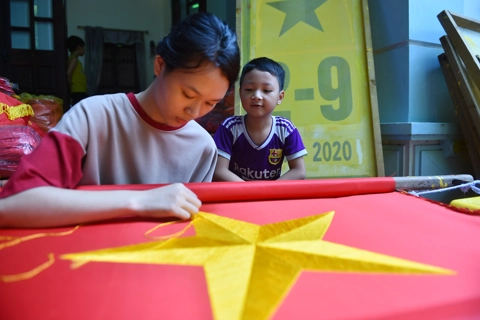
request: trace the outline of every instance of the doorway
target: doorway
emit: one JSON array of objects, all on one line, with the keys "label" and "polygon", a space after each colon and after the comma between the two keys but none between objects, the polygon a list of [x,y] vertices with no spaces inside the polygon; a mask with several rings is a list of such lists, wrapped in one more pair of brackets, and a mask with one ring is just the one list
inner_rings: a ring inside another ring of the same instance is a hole
[{"label": "doorway", "polygon": [[68,96],[66,76],[66,67],[67,57],[65,51],[65,8],[63,0],[2,0],[0,7],[0,46],[1,50],[0,75],[7,78],[12,82],[18,84],[20,92],[27,92],[34,95],[53,95],[60,98],[64,101],[68,101]]},{"label": "doorway", "polygon": [[140,91],[139,73],[137,69],[137,60],[135,46],[133,45],[125,45],[109,43],[105,43],[103,47],[103,60],[99,86],[96,94],[103,94],[124,92],[125,93]]}]

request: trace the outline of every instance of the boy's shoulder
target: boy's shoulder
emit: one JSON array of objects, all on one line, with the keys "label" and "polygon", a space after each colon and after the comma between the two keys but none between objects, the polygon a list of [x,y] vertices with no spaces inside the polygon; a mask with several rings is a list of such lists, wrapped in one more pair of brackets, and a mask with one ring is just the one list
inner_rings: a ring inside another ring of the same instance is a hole
[{"label": "boy's shoulder", "polygon": [[239,125],[242,125],[243,119],[244,116],[232,116],[230,117],[229,117],[223,121],[222,125],[228,129]]},{"label": "boy's shoulder", "polygon": [[274,120],[275,120],[274,122],[276,126],[281,126],[286,127],[284,126],[291,127],[295,128],[295,126],[291,120],[287,118],[280,116],[273,116]]}]

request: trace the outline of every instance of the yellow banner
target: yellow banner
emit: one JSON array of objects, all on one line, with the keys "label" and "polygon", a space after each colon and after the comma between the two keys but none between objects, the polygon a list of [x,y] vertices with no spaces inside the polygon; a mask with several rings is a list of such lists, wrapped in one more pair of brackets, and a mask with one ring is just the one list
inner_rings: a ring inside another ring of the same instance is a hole
[{"label": "yellow banner", "polygon": [[[362,0],[243,0],[241,8],[241,34],[242,60],[243,64],[256,57],[266,56],[282,64],[286,71],[285,96],[283,103],[276,108],[274,114],[290,118],[299,130],[309,154],[305,158],[308,178],[337,177],[360,177],[377,176],[377,171],[372,120],[366,46],[365,41]],[[244,111],[240,106],[239,113],[244,115]]]}]

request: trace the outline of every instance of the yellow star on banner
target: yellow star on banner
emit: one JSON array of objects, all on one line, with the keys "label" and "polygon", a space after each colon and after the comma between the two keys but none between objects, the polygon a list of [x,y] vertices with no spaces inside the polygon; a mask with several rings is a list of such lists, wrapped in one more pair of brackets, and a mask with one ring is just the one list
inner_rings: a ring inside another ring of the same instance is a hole
[{"label": "yellow star on banner", "polygon": [[284,0],[286,1],[267,2],[266,4],[271,6],[287,14],[283,23],[282,29],[279,36],[280,36],[286,32],[298,23],[303,22],[323,32],[323,29],[319,20],[315,13],[315,10],[328,0]]},{"label": "yellow star on banner", "polygon": [[177,238],[134,245],[88,252],[67,254],[62,256],[77,265],[96,261],[126,263],[162,264],[203,266],[205,273],[213,314],[216,319],[265,319],[272,316],[303,270],[316,271],[410,274],[453,274],[449,270],[358,249],[321,240],[328,228],[334,215],[333,211],[328,213],[275,223],[262,226],[203,212],[196,215],[192,222],[195,228],[196,236]]}]

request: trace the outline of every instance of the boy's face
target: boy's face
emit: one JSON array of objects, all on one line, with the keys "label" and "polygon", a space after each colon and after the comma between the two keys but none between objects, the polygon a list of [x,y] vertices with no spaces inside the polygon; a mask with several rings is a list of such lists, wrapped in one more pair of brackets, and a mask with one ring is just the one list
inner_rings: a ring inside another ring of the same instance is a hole
[{"label": "boy's face", "polygon": [[223,99],[229,87],[229,83],[226,77],[222,73],[221,69],[212,64],[190,70],[176,69],[172,71],[168,71],[162,58],[157,55],[155,63],[155,71],[156,77],[154,81],[155,90],[156,110],[145,111],[156,121],[174,127],[179,127],[184,125],[189,121],[201,117],[211,111],[217,103]]},{"label": "boy's face", "polygon": [[261,71],[254,69],[244,76],[244,77],[240,87],[240,97],[242,106],[249,116],[258,117],[270,117],[277,104],[280,104],[284,96],[284,90],[280,91],[279,84],[277,78],[268,72]]}]

